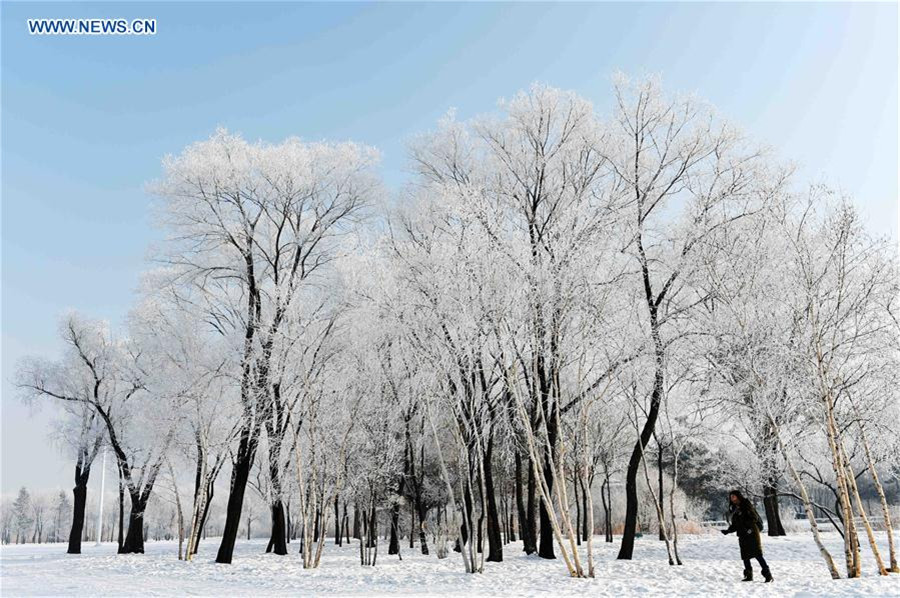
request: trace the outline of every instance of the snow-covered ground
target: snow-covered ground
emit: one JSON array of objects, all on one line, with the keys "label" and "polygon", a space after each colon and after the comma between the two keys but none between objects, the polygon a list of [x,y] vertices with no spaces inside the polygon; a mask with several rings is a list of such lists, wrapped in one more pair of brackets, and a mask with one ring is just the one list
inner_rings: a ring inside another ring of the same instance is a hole
[{"label": "snow-covered ground", "polygon": [[[528,596],[563,595],[605,596],[900,596],[900,574],[880,578],[874,571],[868,548],[864,547],[864,578],[832,581],[808,533],[775,539],[764,537],[765,552],[776,579],[774,584],[764,584],[757,571],[754,583],[740,582],[742,567],[735,538],[714,534],[681,539],[682,567],[671,567],[666,564],[664,544],[648,536],[637,541],[634,561],[615,561],[617,542],[611,545],[596,537],[597,577],[592,580],[569,579],[562,560],[550,561],[522,555],[518,542],[505,546],[503,563],[486,563],[484,575],[464,575],[458,553],[446,559],[420,555],[404,547],[401,560],[380,550],[376,568],[359,566],[358,546],[327,546],[320,570],[304,571],[294,545],[289,556],[264,555],[265,540],[239,542],[233,565],[217,565],[213,561],[217,541],[210,539],[201,545],[201,554],[194,563],[178,562],[174,542],[148,542],[145,555],[116,556],[114,545],[85,545],[83,555],[66,556],[64,544],[9,546],[0,547],[0,592],[1,596],[50,595],[106,596],[151,595],[267,596],[272,595],[453,595]],[[832,533],[825,535],[836,559],[842,559],[839,536]],[[882,533],[883,551],[888,550]]]}]

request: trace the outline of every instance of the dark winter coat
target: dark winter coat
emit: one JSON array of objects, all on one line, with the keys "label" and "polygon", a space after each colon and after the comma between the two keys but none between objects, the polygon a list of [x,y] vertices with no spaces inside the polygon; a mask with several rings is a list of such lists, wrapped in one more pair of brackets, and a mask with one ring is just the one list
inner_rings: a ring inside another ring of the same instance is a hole
[{"label": "dark winter coat", "polygon": [[729,504],[731,515],[731,523],[725,534],[736,532],[739,540],[741,559],[746,560],[762,556],[762,546],[760,534],[762,522],[757,512],[751,503],[745,500],[739,505]]}]

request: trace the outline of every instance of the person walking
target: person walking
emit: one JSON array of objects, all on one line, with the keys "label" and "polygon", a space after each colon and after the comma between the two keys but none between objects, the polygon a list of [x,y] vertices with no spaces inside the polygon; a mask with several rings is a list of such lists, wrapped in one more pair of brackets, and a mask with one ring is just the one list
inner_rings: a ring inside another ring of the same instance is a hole
[{"label": "person walking", "polygon": [[744,576],[742,581],[748,582],[753,580],[753,574],[751,559],[756,559],[760,564],[763,577],[767,583],[774,580],[768,565],[763,556],[760,532],[762,527],[762,522],[756,510],[750,501],[744,497],[740,491],[732,490],[729,494],[729,510],[731,514],[730,526],[725,530],[721,530],[722,534],[726,535],[734,532],[738,535],[741,558],[744,564]]}]

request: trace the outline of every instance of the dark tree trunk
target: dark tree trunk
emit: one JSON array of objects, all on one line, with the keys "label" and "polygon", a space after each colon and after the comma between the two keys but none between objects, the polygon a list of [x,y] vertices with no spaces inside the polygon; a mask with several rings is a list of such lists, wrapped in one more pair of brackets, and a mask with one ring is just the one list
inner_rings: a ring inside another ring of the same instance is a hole
[{"label": "dark tree trunk", "polygon": [[476,549],[478,553],[482,553],[483,551],[484,540],[483,535],[484,522],[486,515],[485,497],[482,488],[481,480],[479,480],[478,491],[480,506],[480,510],[478,520],[475,529],[477,533]]},{"label": "dark tree trunk", "polygon": [[576,508],[576,523],[575,528],[577,536],[576,541],[577,545],[581,546],[582,539],[581,535],[582,515],[581,501],[579,499],[579,486],[576,479],[573,484],[574,497],[574,501]]},{"label": "dark tree trunk", "polygon": [[[540,527],[538,551],[538,556],[547,559],[555,559],[554,544],[552,525],[549,515],[547,506],[542,497],[539,501],[539,519]],[[551,490],[553,482],[552,475],[548,460],[545,464],[544,474],[546,487]]]},{"label": "dark tree trunk", "polygon": [[510,531],[509,524],[508,507],[504,495],[501,494],[498,500],[499,504],[498,511],[499,511],[501,535],[504,546],[507,542],[508,544]]},{"label": "dark tree trunk", "polygon": [[607,496],[606,489],[609,481],[608,476],[604,480],[601,486],[601,498],[604,515],[604,520],[605,542],[612,542],[610,514],[610,506],[607,501]]},{"label": "dark tree trunk", "polygon": [[290,504],[289,500],[285,506],[285,519],[286,521],[285,526],[286,530],[285,540],[286,544],[290,544],[290,542],[293,537],[293,529],[291,517]]},{"label": "dark tree trunk", "polygon": [[360,517],[360,513],[359,504],[355,503],[354,507],[353,530],[353,537],[359,540],[361,539],[360,524],[361,524]]},{"label": "dark tree trunk", "polygon": [[122,554],[124,543],[124,485],[121,474],[121,470],[119,470],[118,501],[118,512],[119,510],[118,525],[117,552]]},{"label": "dark tree trunk", "polygon": [[87,492],[87,485],[90,473],[90,466],[83,467],[80,461],[76,466],[75,471],[75,485],[73,489],[73,514],[72,527],[70,531],[67,554],[80,554],[85,515]]},{"label": "dark tree trunk", "polygon": [[287,555],[285,518],[284,507],[281,499],[276,499],[271,506],[271,512],[272,526],[270,539],[267,547],[266,552],[273,552],[278,555]]},{"label": "dark tree trunk", "polygon": [[509,533],[508,540],[512,542],[517,541],[517,523],[519,514],[517,510],[515,516],[512,512],[512,506],[509,502],[513,499],[507,496],[506,502],[507,506],[507,514]]},{"label": "dark tree trunk", "polygon": [[427,540],[426,529],[427,508],[423,500],[419,499],[416,506],[418,513],[419,540],[420,544],[420,553],[424,555],[429,555],[429,550]]},{"label": "dark tree trunk", "polygon": [[[377,544],[377,520],[374,496],[371,504],[371,508],[369,516],[367,546],[369,547],[375,547]],[[374,557],[372,564],[374,567]]]},{"label": "dark tree trunk", "polygon": [[255,442],[251,437],[251,430],[244,430],[239,445],[233,466],[231,480],[231,487],[226,509],[226,519],[221,543],[216,558],[216,563],[231,564],[235,543],[239,529],[245,490],[254,458],[255,448]]},{"label": "dark tree trunk", "polygon": [[[420,449],[419,471],[421,472],[422,478],[418,477],[415,467],[415,458],[410,459],[410,478],[412,482],[414,491],[413,495],[415,512],[418,519],[418,523],[420,547],[421,554],[425,555],[429,554],[425,529],[427,513],[427,508],[422,495],[424,479],[424,444]],[[411,528],[410,535],[410,542],[412,548],[413,528]],[[411,440],[407,441],[411,446]],[[409,451],[413,452],[412,447]]]},{"label": "dark tree trunk", "polygon": [[533,534],[529,534],[529,525],[529,519],[526,512],[523,494],[522,479],[522,460],[520,452],[517,450],[515,454],[515,494],[516,508],[518,520],[519,534],[523,541],[523,548],[526,553],[530,554],[534,552]]},{"label": "dark tree trunk", "polygon": [[335,544],[339,546],[341,545],[341,526],[339,501],[339,497],[336,495],[334,498],[334,506],[335,526],[335,530],[334,534],[335,538]]},{"label": "dark tree trunk", "polygon": [[388,555],[394,555],[400,553],[398,532],[400,509],[399,503],[396,502],[391,508],[390,524],[389,537],[390,537],[388,551]]},{"label": "dark tree trunk", "polygon": [[[460,535],[463,545],[464,545],[470,541],[470,531],[473,527],[473,522],[472,517],[474,509],[472,500],[471,489],[467,482],[464,489],[463,506],[464,510],[463,517],[463,521],[460,527]],[[459,552],[462,548],[457,540],[457,544],[455,551]]]},{"label": "dark tree trunk", "polygon": [[271,529],[270,538],[266,552],[273,552],[278,555],[287,555],[285,520],[284,508],[281,489],[281,466],[279,461],[281,436],[281,429],[280,412],[275,406],[279,405],[280,386],[276,383],[273,387],[274,404],[270,417],[266,422],[266,429],[269,440],[268,463],[272,501],[270,506],[271,512]]},{"label": "dark tree trunk", "polygon": [[626,473],[626,510],[622,541],[617,558],[620,559],[630,560],[633,555],[634,542],[636,530],[638,505],[637,500],[636,475],[638,466],[640,462],[640,448],[632,453]]},{"label": "dark tree trunk", "polygon": [[411,551],[414,547],[414,539],[415,533],[414,533],[416,521],[416,513],[414,504],[410,503],[410,513],[409,544],[409,548]]},{"label": "dark tree trunk", "polygon": [[195,433],[195,443],[197,454],[196,458],[195,475],[194,501],[196,505],[201,489],[204,454],[201,438],[199,433]]},{"label": "dark tree trunk", "polygon": [[321,508],[317,508],[315,515],[314,526],[312,538],[313,542],[318,542],[319,538],[320,530],[323,534],[325,530],[321,530],[321,518],[322,514],[321,512]]},{"label": "dark tree trunk", "polygon": [[146,506],[147,498],[132,494],[131,497],[131,510],[129,517],[128,531],[123,544],[122,549],[122,554],[144,553],[144,511]]},{"label": "dark tree trunk", "polygon": [[404,445],[404,456],[403,471],[399,478],[397,485],[397,499],[391,507],[390,530],[389,529],[390,537],[388,552],[389,555],[398,554],[400,550],[399,545],[399,537],[400,497],[404,496],[405,484],[410,468],[410,447],[408,439],[409,435],[409,421],[407,417],[406,424],[406,429],[407,441]]},{"label": "dark tree trunk", "polygon": [[528,479],[527,486],[526,521],[525,528],[522,534],[523,538],[524,550],[527,554],[534,554],[537,550],[536,519],[536,482],[534,469],[529,455]]},{"label": "dark tree trunk", "polygon": [[623,560],[628,560],[632,559],[637,523],[638,508],[637,489],[637,475],[643,453],[653,433],[658,415],[663,391],[663,355],[660,341],[655,334],[657,343],[656,358],[656,372],[647,419],[643,427],[639,438],[636,442],[631,455],[626,472],[626,510],[622,541],[617,558]]},{"label": "dark tree trunk", "polygon": [[664,531],[665,520],[664,515],[664,487],[663,464],[663,446],[658,437],[657,440],[657,457],[658,479],[658,499],[662,522],[659,529],[658,538],[661,541],[665,541],[666,537]]},{"label": "dark tree trunk", "polygon": [[[542,359],[539,359],[539,379],[542,380],[541,387],[542,402],[546,404],[544,415],[547,432],[547,443],[548,447],[545,451],[544,460],[544,470],[545,486],[549,496],[552,496],[554,482],[551,465],[555,450],[558,431],[556,415],[550,399],[550,385],[544,380]],[[540,535],[538,555],[546,559],[555,559],[553,530],[548,510],[553,508],[552,504],[548,505],[541,498],[540,505]]]},{"label": "dark tree trunk", "polygon": [[[542,498],[540,504],[540,537],[539,541],[538,554],[541,558],[550,559],[555,559],[552,530],[552,526],[546,506]],[[550,477],[549,473],[544,477]],[[552,482],[548,481],[548,485]]]},{"label": "dark tree trunk", "polygon": [[774,481],[770,479],[763,486],[764,502],[768,531],[768,536],[785,536],[786,534],[780,517],[780,513],[777,490]]},{"label": "dark tree trunk", "polygon": [[[538,554],[541,558],[550,559],[555,559],[553,531],[548,509],[553,509],[552,505],[546,505],[542,497],[540,504],[540,534]],[[553,481],[551,463],[552,456],[549,453],[545,455],[544,472],[545,485],[549,494],[553,489]],[[555,424],[551,425],[555,418],[551,417],[547,423],[548,433],[548,443],[551,447],[555,446],[556,432],[556,428]]]},{"label": "dark tree trunk", "polygon": [[761,452],[764,473],[763,498],[769,536],[782,536],[786,535],[780,516],[777,485],[778,477],[778,470],[776,462],[776,456],[778,452],[777,435],[772,422],[767,422],[764,427],[763,438],[757,450]]},{"label": "dark tree trunk", "polygon": [[[647,418],[633,449],[626,472],[626,510],[622,541],[617,559],[630,560],[633,554],[638,512],[637,495],[637,474],[643,454],[655,430],[655,426],[664,392],[664,372],[665,348],[660,333],[660,322],[658,316],[658,310],[678,272],[673,273],[658,294],[654,293],[650,276],[649,262],[644,249],[642,239],[643,230],[639,230],[636,241],[641,269],[641,274],[644,290],[644,297],[648,310],[650,335],[654,349],[654,381]],[[639,207],[641,201],[638,197]]]},{"label": "dark tree trunk", "polygon": [[344,504],[343,515],[343,533],[345,537],[348,544],[352,543],[351,542],[351,538],[350,525],[348,511],[347,501],[345,500]]}]

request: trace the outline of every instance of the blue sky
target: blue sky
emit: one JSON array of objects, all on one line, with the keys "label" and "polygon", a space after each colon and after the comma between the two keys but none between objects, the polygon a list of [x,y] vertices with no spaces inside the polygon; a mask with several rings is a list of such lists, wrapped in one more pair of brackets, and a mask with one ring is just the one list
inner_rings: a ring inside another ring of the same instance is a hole
[{"label": "blue sky", "polygon": [[[803,180],[826,180],[853,195],[873,231],[896,238],[898,185],[897,4],[341,4],[182,3],[148,4],[18,4],[2,3],[2,405],[2,492],[9,492],[23,484],[43,488],[71,486],[72,465],[48,441],[45,413],[32,414],[16,400],[10,383],[16,360],[27,354],[55,354],[57,317],[69,307],[118,322],[128,309],[150,243],[160,235],[153,226],[144,184],[160,174],[160,159],[224,126],[251,139],[278,140],[293,134],[307,139],[358,140],[382,149],[384,179],[394,188],[406,178],[405,143],[413,134],[430,128],[452,106],[462,118],[494,109],[497,100],[538,81],[580,92],[604,113],[611,105],[610,75],[618,69],[630,74],[659,73],[668,90],[699,93],[755,138],[773,146],[781,157],[799,162]],[[25,19],[41,17],[157,18],[156,36],[29,36]]]}]

